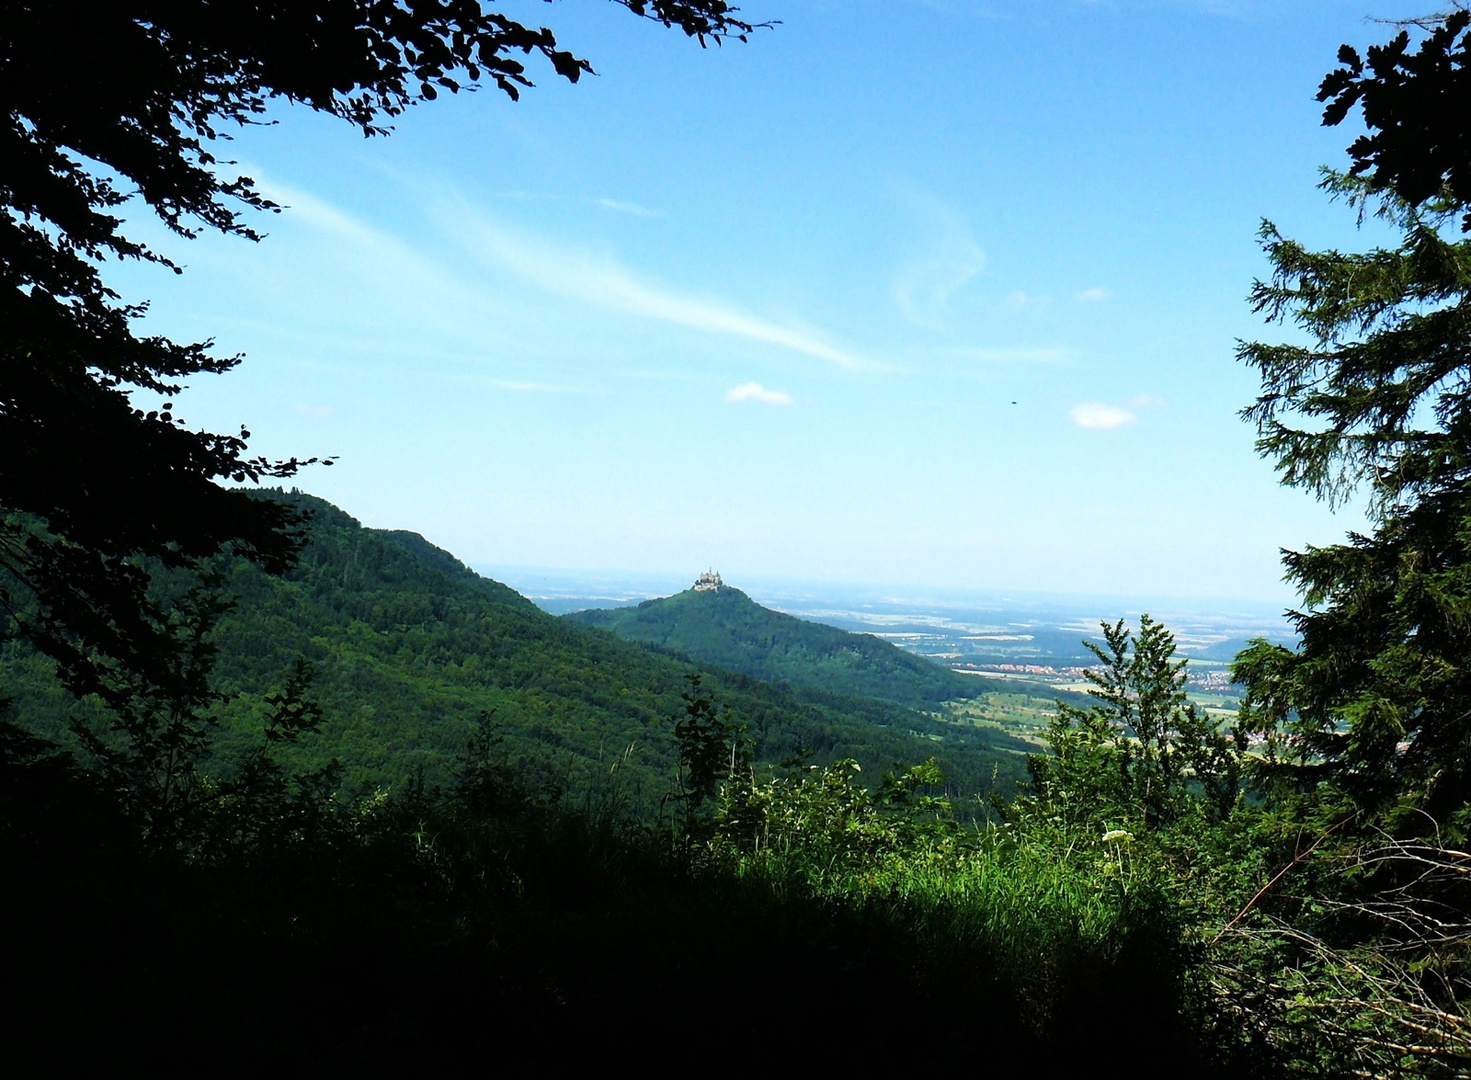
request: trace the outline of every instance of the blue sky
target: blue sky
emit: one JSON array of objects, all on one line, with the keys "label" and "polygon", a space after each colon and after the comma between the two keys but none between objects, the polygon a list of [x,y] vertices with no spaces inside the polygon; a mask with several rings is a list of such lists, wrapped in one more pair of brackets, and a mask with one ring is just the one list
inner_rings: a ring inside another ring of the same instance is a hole
[{"label": "blue sky", "polygon": [[370,525],[414,529],[473,564],[689,575],[713,564],[735,585],[748,578],[1038,593],[1289,603],[1277,549],[1333,541],[1361,520],[1279,487],[1236,412],[1254,397],[1254,379],[1232,359],[1235,339],[1291,332],[1262,326],[1244,300],[1253,277],[1266,272],[1255,234],[1263,216],[1311,245],[1364,245],[1351,214],[1316,191],[1318,166],[1341,163],[1350,130],[1321,130],[1313,94],[1341,42],[1373,43],[1390,32],[1364,20],[1419,11],[1357,2],[748,0],[747,16],[783,20],[747,43],[706,50],[599,0],[510,5],[591,59],[599,75],[570,87],[543,70],[518,105],[487,89],[410,110],[391,138],[365,140],[345,124],[284,107],[275,126],[242,133],[232,152],[289,210],[262,222],[267,240],[158,240],[187,266],[181,278],[134,265],[110,270],[130,299],[151,298],[148,328],[247,354],[238,371],[191,386],[179,407],[188,420],[223,431],[248,424],[255,449],[271,455],[339,455],[299,480]]}]

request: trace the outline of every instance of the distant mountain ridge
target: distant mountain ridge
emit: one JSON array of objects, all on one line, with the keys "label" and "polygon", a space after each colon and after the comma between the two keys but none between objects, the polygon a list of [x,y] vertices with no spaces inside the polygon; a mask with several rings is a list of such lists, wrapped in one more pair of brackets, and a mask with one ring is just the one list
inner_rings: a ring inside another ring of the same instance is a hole
[{"label": "distant mountain ridge", "polygon": [[855,633],[765,608],[737,588],[719,583],[718,576],[703,574],[694,587],[668,597],[646,601],[632,607],[587,610],[564,615],[564,619],[606,629],[628,640],[650,643],[726,669],[777,684],[789,683],[819,690],[861,695],[922,708],[1000,688],[993,680],[959,674],[869,634]]}]

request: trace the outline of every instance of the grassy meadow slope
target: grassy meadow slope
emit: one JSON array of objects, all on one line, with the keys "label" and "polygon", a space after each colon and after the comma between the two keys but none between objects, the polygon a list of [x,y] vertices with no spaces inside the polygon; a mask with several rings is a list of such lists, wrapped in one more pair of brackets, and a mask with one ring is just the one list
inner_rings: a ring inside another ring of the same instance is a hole
[{"label": "grassy meadow slope", "polygon": [[656,644],[700,661],[770,682],[795,684],[816,689],[863,695],[921,708],[999,688],[991,680],[962,676],[871,635],[854,633],[767,609],[736,588],[724,586],[717,590],[697,591],[692,589],[632,607],[588,610],[563,616],[567,620],[608,629],[625,639]]},{"label": "grassy meadow slope", "polygon": [[[670,719],[682,710],[686,676],[696,665],[576,622],[552,617],[504,585],[481,577],[415,533],[367,529],[338,508],[307,495],[266,493],[313,510],[299,566],[282,578],[271,578],[242,561],[229,569],[229,588],[240,600],[217,628],[216,684],[224,692],[222,750],[260,728],[267,695],[280,688],[299,656],[308,659],[317,673],[311,693],[324,707],[325,724],[293,752],[304,766],[340,760],[349,791],[396,786],[420,772],[431,782],[444,780],[483,716],[490,714],[507,752],[527,772],[573,790],[606,783],[615,762],[627,797],[653,801],[667,788],[675,760]],[[1022,744],[1001,734],[945,724],[898,704],[848,694],[773,687],[741,674],[704,667],[704,685],[748,730],[758,761],[779,762],[806,748],[818,763],[852,756],[873,776],[897,762],[937,757],[959,791],[972,795],[997,783],[1005,791],[1023,771]],[[0,674],[0,688],[17,698],[18,715],[51,736],[63,733],[70,704],[48,677],[46,663],[12,645]]]}]

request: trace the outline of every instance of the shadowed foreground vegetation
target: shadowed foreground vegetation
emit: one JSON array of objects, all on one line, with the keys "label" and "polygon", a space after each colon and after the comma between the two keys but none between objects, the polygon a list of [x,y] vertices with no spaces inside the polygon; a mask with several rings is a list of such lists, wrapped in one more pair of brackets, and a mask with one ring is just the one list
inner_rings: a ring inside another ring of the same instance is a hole
[{"label": "shadowed foreground vegetation", "polygon": [[[618,763],[581,793],[534,784],[489,720],[473,735],[446,783],[349,800],[328,774],[290,772],[276,751],[317,719],[304,677],[272,696],[268,735],[232,783],[179,773],[189,798],[164,815],[143,774],[91,769],[9,724],[0,739],[6,924],[19,929],[8,967],[26,1000],[7,1017],[13,1055],[47,1065],[227,1060],[231,1066],[476,1068],[555,1063],[576,1048],[704,1063],[713,1070],[806,1061],[857,1067],[982,1065],[1000,1074],[1069,1075],[1114,1050],[1131,1075],[1459,1075],[1470,1061],[1463,1008],[1466,934],[1445,920],[1467,906],[1458,853],[1331,825],[1304,842],[1304,806],[1242,798],[1251,763],[1189,705],[1169,634],[1146,618],[1137,634],[1110,626],[1091,710],[1062,705],[1022,796],[997,806],[1001,825],[963,822],[933,761],[867,778],[854,761],[756,766],[740,727],[694,676],[671,728],[679,767],[654,817],[638,812]],[[1400,906],[1388,921],[1372,908],[1380,876],[1401,874]],[[1409,923],[1424,915],[1441,917],[1439,941]]]},{"label": "shadowed foreground vegetation", "polygon": [[[728,1054],[756,1063],[793,1045],[822,1060],[856,1064],[969,1057],[1062,1068],[1119,1024],[1118,1001],[1151,1024],[1151,1052],[1169,1056],[1179,1002],[1178,921],[1157,889],[1122,881],[1100,891],[1082,866],[1033,864],[1015,847],[948,824],[904,777],[878,800],[853,783],[850,765],[794,771],[757,792],[768,802],[757,833],[733,826],[728,798],[689,814],[689,831],[621,816],[616,783],[581,801],[525,789],[486,744],[454,787],[347,805],[290,785],[219,803],[194,823],[188,846],[162,850],[139,837],[138,822],[73,766],[11,732],[6,739],[5,918],[26,931],[8,966],[27,999],[11,1016],[11,1052],[36,1063],[152,1063],[158,1053],[241,1064],[494,1064],[531,1060],[553,1066],[560,1048],[605,1044],[632,1052]],[[87,1040],[68,1038],[78,1017],[86,1017]]]}]

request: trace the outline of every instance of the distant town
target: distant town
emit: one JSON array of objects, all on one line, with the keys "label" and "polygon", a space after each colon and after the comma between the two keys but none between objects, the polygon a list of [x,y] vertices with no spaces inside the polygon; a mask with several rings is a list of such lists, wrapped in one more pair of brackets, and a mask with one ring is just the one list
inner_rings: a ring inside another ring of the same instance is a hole
[{"label": "distant town", "polygon": [[[1063,666],[1001,663],[988,665],[965,662],[955,662],[950,665],[954,670],[964,673],[1041,677],[1056,679],[1081,680],[1086,679],[1086,673],[1097,668],[1086,666]],[[1215,692],[1228,692],[1232,685],[1228,670],[1221,668],[1191,670],[1188,666],[1186,670],[1188,686],[1196,689]]]}]

